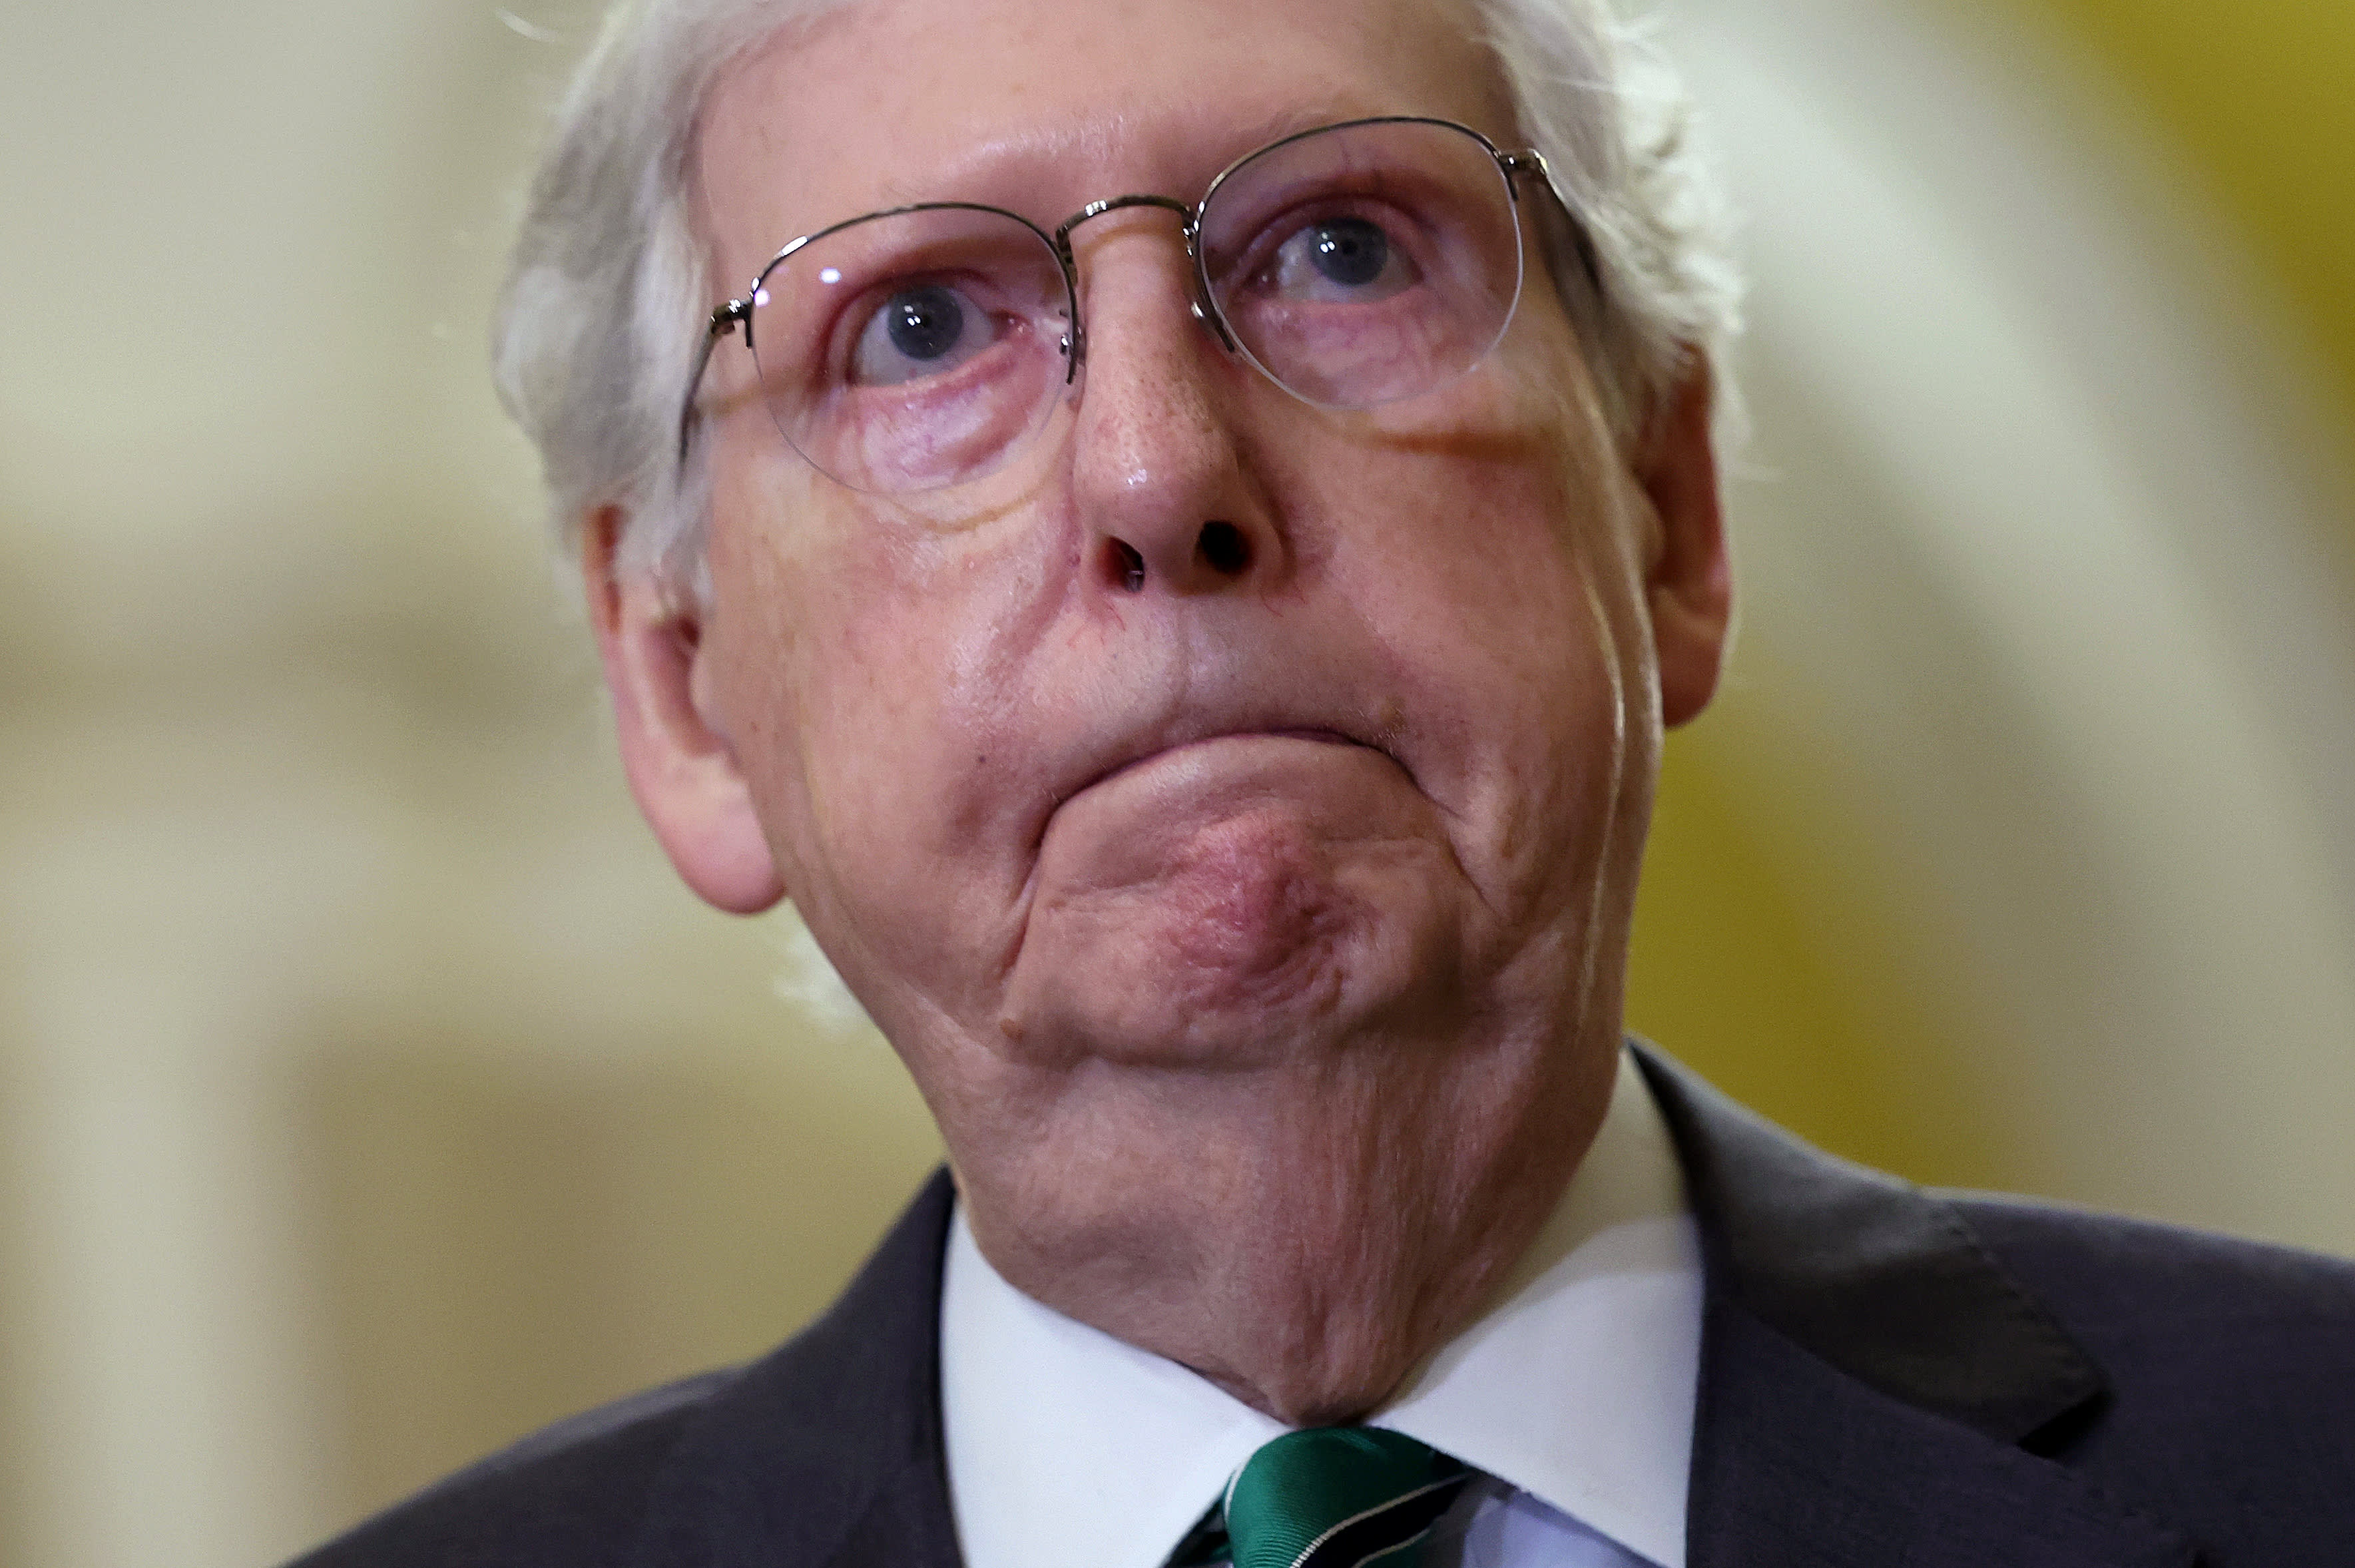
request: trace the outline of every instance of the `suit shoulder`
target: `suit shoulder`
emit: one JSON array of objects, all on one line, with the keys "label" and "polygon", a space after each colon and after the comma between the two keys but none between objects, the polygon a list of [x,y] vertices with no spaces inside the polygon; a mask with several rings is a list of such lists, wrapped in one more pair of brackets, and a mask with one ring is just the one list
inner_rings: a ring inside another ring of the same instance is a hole
[{"label": "suit shoulder", "polygon": [[2100,1334],[2207,1334],[2235,1326],[2246,1334],[2279,1333],[2355,1354],[2355,1263],[2316,1253],[2029,1200],[1982,1194],[1940,1194],[1957,1205],[1973,1229],[2007,1267],[2080,1328]]},{"label": "suit shoulder", "polygon": [[639,1525],[645,1499],[677,1441],[697,1413],[741,1375],[732,1370],[708,1373],[635,1394],[556,1423],[446,1477],[288,1564],[288,1568],[600,1568],[621,1562]]}]

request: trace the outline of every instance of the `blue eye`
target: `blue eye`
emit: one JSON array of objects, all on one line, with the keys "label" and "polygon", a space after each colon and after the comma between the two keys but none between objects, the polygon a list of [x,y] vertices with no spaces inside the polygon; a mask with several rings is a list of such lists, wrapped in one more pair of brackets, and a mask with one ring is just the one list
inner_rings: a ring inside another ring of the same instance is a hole
[{"label": "blue eye", "polygon": [[888,334],[895,348],[911,359],[928,361],[940,359],[953,349],[964,328],[964,313],[954,295],[943,287],[931,286],[908,292],[892,299],[883,314]]},{"label": "blue eye", "polygon": [[1275,293],[1284,297],[1337,302],[1366,302],[1388,298],[1418,282],[1418,272],[1380,224],[1360,216],[1337,216],[1307,222],[1283,241],[1263,274]]},{"label": "blue eye", "polygon": [[991,317],[951,287],[936,283],[904,287],[890,294],[862,328],[854,353],[853,379],[867,385],[895,385],[950,369],[989,346],[996,335]]},{"label": "blue eye", "polygon": [[1316,225],[1307,230],[1307,244],[1313,265],[1327,281],[1354,288],[1362,287],[1380,276],[1388,261],[1390,243],[1379,227],[1361,219],[1346,219]]}]

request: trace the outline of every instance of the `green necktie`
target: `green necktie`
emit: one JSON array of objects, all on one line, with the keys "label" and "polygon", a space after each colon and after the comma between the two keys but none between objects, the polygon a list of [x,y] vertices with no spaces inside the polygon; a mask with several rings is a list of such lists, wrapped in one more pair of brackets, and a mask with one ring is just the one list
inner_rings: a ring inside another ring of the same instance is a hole
[{"label": "green necktie", "polygon": [[1432,1527],[1454,1502],[1472,1474],[1461,1463],[1412,1438],[1388,1430],[1328,1426],[1288,1433],[1258,1448],[1231,1481],[1223,1502],[1172,1558],[1173,1568],[1231,1561],[1235,1568],[1356,1568],[1380,1561],[1377,1568],[1414,1568],[1417,1549]]}]

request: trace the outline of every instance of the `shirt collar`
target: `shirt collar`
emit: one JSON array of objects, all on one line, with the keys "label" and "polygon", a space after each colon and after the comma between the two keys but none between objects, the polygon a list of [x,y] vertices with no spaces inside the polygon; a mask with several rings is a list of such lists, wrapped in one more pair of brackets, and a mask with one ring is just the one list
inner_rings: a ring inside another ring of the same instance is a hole
[{"label": "shirt collar", "polygon": [[[1672,1144],[1640,1073],[1624,1051],[1604,1122],[1556,1208],[1484,1316],[1424,1364],[1371,1424],[1411,1435],[1517,1487],[1664,1568],[1681,1568],[1700,1324],[1701,1267]],[[980,1253],[959,1207],[944,1265],[941,1315],[942,1392],[951,1495],[967,1568],[1156,1568],[1255,1447],[1287,1429],[1181,1366],[1064,1317],[1015,1290]]]}]

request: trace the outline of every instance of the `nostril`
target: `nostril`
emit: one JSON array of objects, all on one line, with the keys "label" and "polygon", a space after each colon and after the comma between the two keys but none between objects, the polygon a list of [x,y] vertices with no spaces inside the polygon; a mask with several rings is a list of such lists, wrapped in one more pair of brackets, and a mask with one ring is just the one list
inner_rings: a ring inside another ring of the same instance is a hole
[{"label": "nostril", "polygon": [[1204,525],[1198,539],[1198,549],[1201,557],[1215,572],[1230,577],[1239,575],[1249,567],[1251,560],[1250,543],[1240,528],[1230,522],[1214,520]]},{"label": "nostril", "polygon": [[1107,559],[1111,575],[1125,592],[1141,592],[1146,581],[1146,564],[1142,554],[1125,541],[1115,539],[1109,541]]}]

